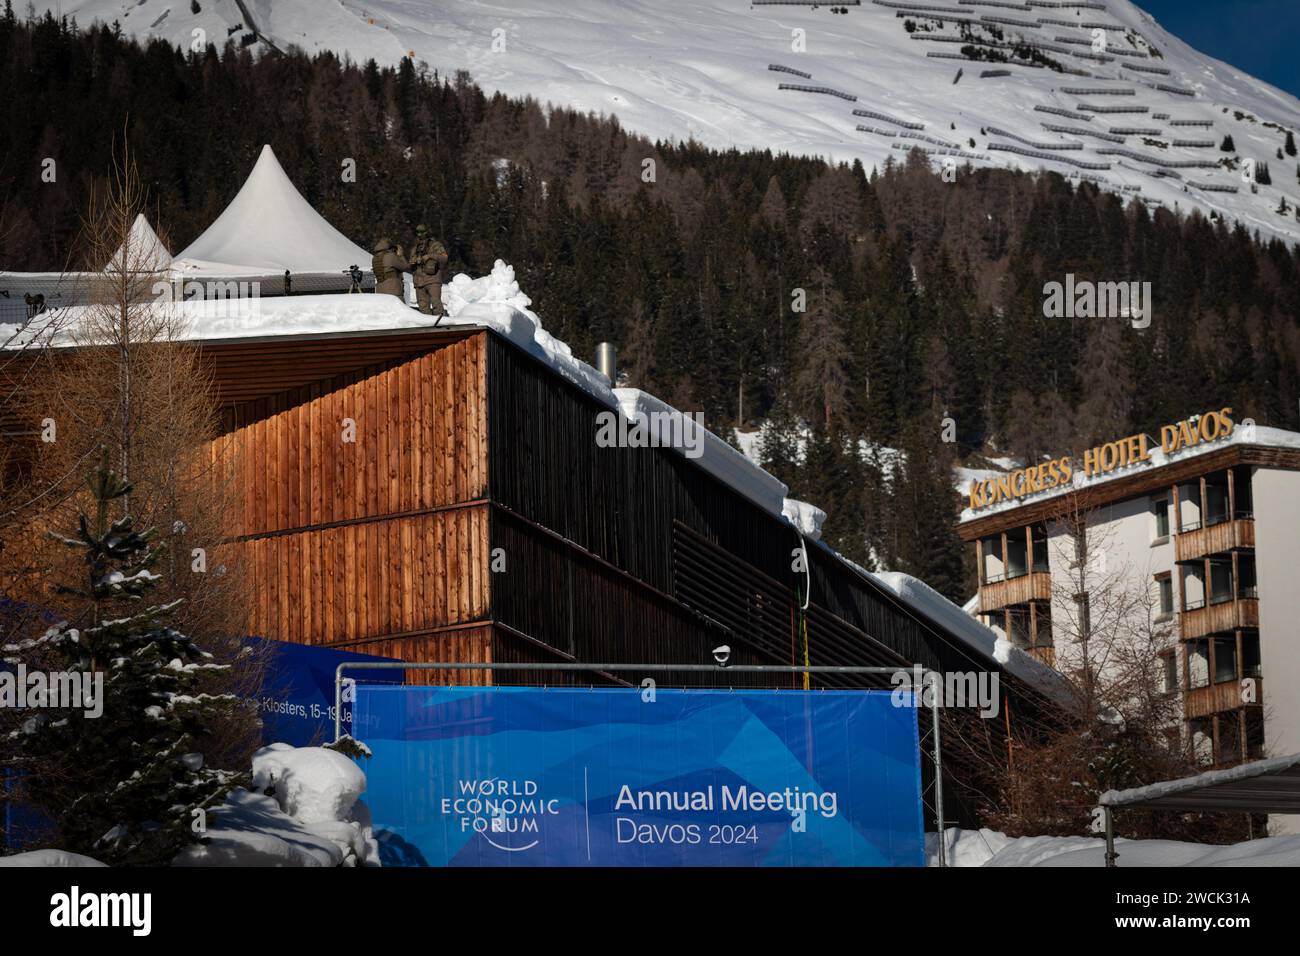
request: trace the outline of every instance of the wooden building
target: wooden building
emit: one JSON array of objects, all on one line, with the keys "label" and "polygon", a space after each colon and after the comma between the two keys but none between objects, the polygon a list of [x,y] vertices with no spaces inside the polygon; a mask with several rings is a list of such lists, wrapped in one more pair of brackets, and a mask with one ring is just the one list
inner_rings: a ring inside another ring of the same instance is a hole
[{"label": "wooden building", "polygon": [[[421,661],[709,663],[713,646],[730,644],[733,663],[803,664],[802,588],[812,584],[806,620],[808,661],[813,664],[925,666],[942,670],[987,670],[996,663],[817,542],[808,541],[809,574],[792,569],[801,538],[790,522],[764,509],[672,448],[597,447],[596,416],[606,405],[491,329],[456,328],[203,343],[222,392],[228,430],[218,443],[244,463],[248,492],[236,536],[259,588],[249,631],[268,637]],[[429,672],[419,680],[455,683],[467,675]],[[861,678],[818,680],[824,686],[862,686]],[[730,683],[769,683],[736,673]]]}]

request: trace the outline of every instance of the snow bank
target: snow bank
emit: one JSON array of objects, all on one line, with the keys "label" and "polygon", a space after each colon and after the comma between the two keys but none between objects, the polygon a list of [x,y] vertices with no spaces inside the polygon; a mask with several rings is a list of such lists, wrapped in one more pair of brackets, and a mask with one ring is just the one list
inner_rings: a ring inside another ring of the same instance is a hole
[{"label": "snow bank", "polygon": [[782,504],[782,514],[806,537],[815,540],[820,540],[822,526],[827,516],[826,512],[809,503],[795,499],[785,498]]},{"label": "snow bank", "polygon": [[474,279],[463,273],[456,275],[443,290],[443,303],[449,316],[442,321],[444,325],[474,325],[492,328],[544,362],[559,374],[612,406],[617,402],[608,382],[595,368],[573,357],[571,348],[545,330],[538,316],[530,309],[531,299],[521,291],[511,266],[498,259],[489,275]]},{"label": "snow bank", "polygon": [[0,867],[105,867],[106,864],[87,856],[56,849],[42,849],[0,857]]},{"label": "snow bank", "polygon": [[365,775],[352,760],[335,751],[316,747],[298,748],[282,743],[274,743],[256,752],[253,758],[253,785],[258,791],[274,787],[276,799],[282,811],[304,823],[316,823],[347,820],[354,805],[366,786]]},{"label": "snow bank", "polygon": [[[1013,838],[992,830],[949,830],[945,832],[948,865],[956,867],[984,866],[991,867],[1104,867],[1105,842],[1102,838],[1041,836]],[[1121,867],[1165,867],[1300,866],[1300,835],[1254,839],[1225,847],[1177,841],[1116,839],[1117,865]],[[929,833],[926,837],[927,866],[938,866],[937,834]]]},{"label": "snow bank", "polygon": [[364,773],[350,759],[334,751],[316,747],[297,748],[278,742],[256,752],[253,758],[254,791],[232,790],[224,804],[208,813],[208,843],[187,848],[172,863],[176,866],[337,866],[378,865],[379,849],[373,835],[369,810],[358,798],[366,786]]}]

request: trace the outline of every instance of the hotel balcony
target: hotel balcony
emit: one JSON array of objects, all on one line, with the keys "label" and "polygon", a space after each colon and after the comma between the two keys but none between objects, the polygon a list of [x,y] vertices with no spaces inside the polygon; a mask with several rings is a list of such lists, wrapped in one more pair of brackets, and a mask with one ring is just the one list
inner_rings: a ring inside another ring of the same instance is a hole
[{"label": "hotel balcony", "polygon": [[1176,561],[1181,562],[1196,560],[1210,555],[1255,547],[1254,519],[1243,517],[1192,530],[1183,530],[1175,536]]},{"label": "hotel balcony", "polygon": [[1263,699],[1263,678],[1254,678],[1256,691],[1255,700],[1250,703],[1243,703],[1240,680],[1232,680],[1188,690],[1184,696],[1184,709],[1186,719],[1193,719],[1234,710],[1247,706],[1259,706]]},{"label": "hotel balcony", "polygon": [[1231,632],[1238,629],[1259,628],[1259,602],[1256,596],[1243,596],[1236,599],[1186,608],[1180,614],[1180,636],[1185,640],[1210,634]]},{"label": "hotel balcony", "polygon": [[1043,571],[1034,571],[1028,573],[983,584],[979,589],[980,611],[986,613],[1012,605],[1028,604],[1033,601],[1051,601],[1051,573]]}]

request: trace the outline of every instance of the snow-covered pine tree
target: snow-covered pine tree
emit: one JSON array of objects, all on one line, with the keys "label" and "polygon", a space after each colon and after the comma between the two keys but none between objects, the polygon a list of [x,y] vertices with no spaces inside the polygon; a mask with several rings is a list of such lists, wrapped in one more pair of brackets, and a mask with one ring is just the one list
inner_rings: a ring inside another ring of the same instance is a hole
[{"label": "snow-covered pine tree", "polygon": [[103,674],[102,713],[95,718],[80,710],[41,710],[21,728],[20,761],[29,768],[24,791],[57,825],[64,849],[89,855],[111,864],[166,865],[182,847],[203,840],[195,812],[222,803],[230,788],[246,782],[235,772],[205,768],[199,741],[221,721],[231,719],[243,703],[236,695],[203,693],[204,677],[229,665],[214,664],[192,638],[170,627],[167,621],[181,601],[149,606],[146,599],[160,579],[153,570],[161,555],[153,530],[137,532],[129,513],[111,520],[109,509],[129,496],[132,488],[110,468],[108,449],[89,481],[95,517],[80,513],[77,531],[58,540],[85,553],[86,578],[78,586],[60,586],[59,591],[87,601],[80,620],[62,622],[38,637],[6,648],[7,655],[41,654],[46,667]]}]

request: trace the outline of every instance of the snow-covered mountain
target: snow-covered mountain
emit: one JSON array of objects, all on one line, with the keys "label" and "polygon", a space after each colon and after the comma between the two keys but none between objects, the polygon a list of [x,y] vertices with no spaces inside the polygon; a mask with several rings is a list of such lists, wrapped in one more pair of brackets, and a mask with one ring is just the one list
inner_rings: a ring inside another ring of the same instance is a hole
[{"label": "snow-covered mountain", "polygon": [[[44,4],[87,23],[115,20],[136,37],[161,36],[175,43],[216,42],[254,27],[269,44],[339,52],[392,64],[407,54],[446,75],[463,68],[485,89],[618,116],[625,127],[657,139],[694,139],[715,147],[764,148],[864,162],[868,169],[917,146],[933,151],[934,162],[1050,169],[1073,177],[1094,177],[1104,188],[1183,210],[1195,207],[1242,221],[1249,229],[1300,241],[1298,158],[1278,153],[1289,131],[1300,131],[1300,100],[1185,45],[1128,0],[1085,2],[1030,0],[839,1],[838,5],[753,0],[199,0],[196,14],[189,0],[66,0]],[[1249,161],[1270,166],[1272,184],[1253,184],[1246,169]],[[1236,144],[1232,154],[1219,150],[1226,135]],[[971,51],[1008,62],[974,61]],[[1277,27],[1260,21],[1260,33]]]}]

